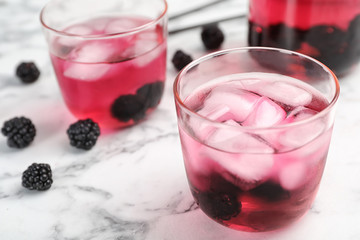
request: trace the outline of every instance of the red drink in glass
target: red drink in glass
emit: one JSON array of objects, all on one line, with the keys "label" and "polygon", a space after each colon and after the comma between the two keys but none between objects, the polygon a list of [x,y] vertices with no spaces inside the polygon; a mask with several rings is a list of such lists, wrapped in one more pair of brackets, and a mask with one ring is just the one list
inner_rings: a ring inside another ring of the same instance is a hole
[{"label": "red drink in glass", "polygon": [[294,222],[307,212],[314,200],[318,189],[325,165],[333,127],[334,116],[334,106],[340,93],[336,77],[327,67],[307,56],[286,50],[270,48],[240,48],[226,50],[210,54],[192,62],[179,73],[174,84],[174,91],[180,137],[186,171],[191,191],[196,202],[204,213],[219,223],[237,230],[259,232],[280,229]]},{"label": "red drink in glass", "polygon": [[[60,56],[50,55],[65,102],[72,113],[79,118],[92,118],[105,127],[120,127],[132,124],[144,118],[146,114],[157,106],[162,96],[166,70],[166,43],[162,28],[158,27],[137,33],[128,37],[103,39],[79,42],[61,38],[57,39],[52,43],[64,53]],[[102,35],[116,31],[125,31],[131,28],[135,28],[150,22],[146,19],[128,18],[99,18],[70,26],[63,31],[68,32],[84,31],[89,35]],[[117,111],[116,107],[121,107],[122,98],[128,105],[126,109]],[[144,91],[143,95],[137,93]]]},{"label": "red drink in glass", "polygon": [[360,61],[360,0],[300,0],[296,1],[288,0],[250,0],[249,23],[249,46],[262,46],[282,48],[296,51],[313,57],[324,63],[338,75],[342,76],[348,73]]},{"label": "red drink in glass", "polygon": [[[204,123],[188,123],[192,125],[197,125],[196,131],[192,134],[180,125],[180,132],[184,156],[184,160],[192,193],[200,208],[209,216],[219,222],[232,228],[249,231],[266,231],[280,228],[292,222],[302,216],[310,207],[315,197],[323,172],[330,140],[332,128],[326,129],[325,123],[321,119],[307,123],[303,128],[290,128],[279,132],[275,135],[238,132],[234,129],[218,130]],[[318,92],[306,85],[277,76],[265,75],[261,79],[258,73],[248,78],[218,82],[190,95],[184,102],[193,111],[212,120],[234,127],[260,127],[279,126],[285,124],[291,124],[313,117],[329,105],[326,99]],[[238,152],[240,148],[245,149],[244,153]]]},{"label": "red drink in glass", "polygon": [[41,13],[41,20],[46,38],[48,42],[51,59],[64,100],[69,110],[79,119],[90,118],[104,128],[112,129],[130,126],[142,120],[157,107],[162,97],[166,77],[167,5],[166,0],[151,0],[147,1],[137,0],[109,0],[102,4],[97,0],[52,0],[44,8]]}]

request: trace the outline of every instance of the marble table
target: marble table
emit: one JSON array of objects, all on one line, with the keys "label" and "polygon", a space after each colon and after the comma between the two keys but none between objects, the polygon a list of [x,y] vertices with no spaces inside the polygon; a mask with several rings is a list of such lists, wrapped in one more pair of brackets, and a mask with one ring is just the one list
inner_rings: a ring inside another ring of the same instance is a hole
[{"label": "marble table", "polygon": [[[172,86],[176,73],[170,61],[173,54],[177,49],[182,49],[197,57],[206,54],[200,39],[200,29],[195,29],[169,36],[168,47],[168,76],[163,100],[156,111],[144,122],[134,127],[102,135],[97,144],[91,151],[79,151],[69,146],[65,132],[70,123],[76,121],[64,105],[49,59],[46,44],[39,24],[39,11],[47,0],[0,0],[0,124],[13,117],[23,115],[32,119],[37,127],[38,134],[33,144],[26,149],[16,150],[8,148],[4,137],[0,137],[0,240],[39,240],[46,239],[69,240],[89,239],[112,240],[212,240],[222,239],[279,240],[360,240],[360,157],[359,139],[360,131],[360,66],[348,77],[341,79],[341,96],[338,103],[336,122],[327,164],[319,193],[311,210],[299,223],[281,233],[245,233],[231,230],[215,223],[203,214],[194,203],[188,187],[182,159],[172,92]],[[33,162],[49,163],[53,169],[54,181],[52,188],[45,192],[33,192],[21,187],[21,173]],[[217,15],[247,11],[247,0],[224,1],[215,8],[193,14],[187,18],[170,21],[170,28],[182,26]],[[246,19],[239,19],[220,24],[227,36],[223,48],[246,46]],[[18,63],[24,60],[34,60],[41,70],[41,78],[35,84],[23,85],[15,78],[14,71]],[[202,1],[170,0],[170,15]]]}]

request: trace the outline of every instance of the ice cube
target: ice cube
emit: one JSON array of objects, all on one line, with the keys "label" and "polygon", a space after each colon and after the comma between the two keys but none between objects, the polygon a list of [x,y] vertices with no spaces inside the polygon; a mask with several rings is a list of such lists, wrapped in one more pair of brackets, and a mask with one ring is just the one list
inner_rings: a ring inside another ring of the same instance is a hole
[{"label": "ice cube", "polygon": [[118,20],[110,21],[105,28],[104,32],[109,34],[118,33],[130,30],[140,26],[140,23],[130,19],[123,18]]},{"label": "ice cube", "polygon": [[159,37],[156,31],[154,30],[149,30],[140,33],[136,35],[136,41],[135,50],[138,56],[139,55],[140,55],[148,52],[153,50],[154,49],[160,44]]},{"label": "ice cube", "polygon": [[258,95],[237,88],[233,88],[229,86],[220,86],[214,88],[207,98],[205,99],[204,104],[205,105],[215,106],[221,104],[225,104],[229,108],[232,115],[235,121],[241,122],[245,120],[251,112],[253,107],[260,98]]},{"label": "ice cube", "polygon": [[273,164],[273,158],[272,154],[244,154],[240,155],[238,161],[229,161],[225,163],[224,167],[238,177],[247,181],[260,181],[264,179],[270,174]]},{"label": "ice cube", "polygon": [[[166,47],[164,44],[160,45],[157,46],[157,43],[145,41],[138,41],[136,46],[135,47],[135,54],[140,57],[138,57],[134,62],[137,66],[142,67],[147,65],[151,63],[156,59],[160,57],[163,57],[160,55],[164,54],[162,55],[164,56],[162,61],[165,62],[165,55]],[[137,55],[143,50],[145,46],[147,48],[145,52],[146,54],[141,55]],[[142,43],[143,45],[144,46],[140,47],[139,47]]]},{"label": "ice cube", "polygon": [[79,46],[72,51],[69,55],[69,59],[76,62],[89,63],[97,63],[109,61],[114,54],[114,49],[116,49],[111,42],[99,41],[90,41]]},{"label": "ice cube", "polygon": [[[215,130],[216,129],[213,123],[209,121],[199,117],[194,117],[190,119],[191,124],[190,125],[198,139],[202,141],[206,141],[208,138]],[[220,121],[220,122],[227,119],[229,114],[229,109],[227,106],[223,105],[219,105],[214,108],[210,108],[210,106],[206,106],[198,111],[197,113],[202,116],[214,121]]]},{"label": "ice cube", "polygon": [[135,44],[133,47],[134,54],[139,57],[133,62],[138,66],[141,67],[146,65],[152,62],[157,58],[161,56],[161,54],[165,54],[166,48],[165,44],[164,44],[158,39],[159,37],[156,31],[154,30],[149,30],[141,33],[137,34],[135,40]]},{"label": "ice cube", "polygon": [[223,171],[222,170],[221,174],[225,179],[241,189],[241,190],[246,191],[248,191],[255,188],[261,184],[265,180],[246,180],[229,172]]},{"label": "ice cube", "polygon": [[223,127],[225,128],[218,128],[209,134],[209,135],[206,139],[206,143],[211,146],[215,148],[234,153],[243,152],[260,154],[269,153],[273,153],[274,151],[270,144],[260,137],[256,135],[253,135],[249,133],[243,132],[234,128],[229,128]]},{"label": "ice cube", "polygon": [[295,108],[289,113],[287,118],[292,118],[293,120],[293,122],[303,120],[311,117],[317,114],[318,112],[308,108],[301,106]]},{"label": "ice cube", "polygon": [[299,162],[294,162],[296,163],[287,164],[286,166],[282,167],[279,174],[279,178],[281,186],[285,189],[289,190],[293,190],[299,187],[304,183],[306,179],[307,169],[305,163]]},{"label": "ice cube", "polygon": [[232,182],[244,190],[248,190],[257,186],[263,182],[267,180],[268,176],[272,173],[272,169],[274,165],[273,156],[272,154],[250,154],[232,153],[224,151],[220,151],[216,149],[207,147],[203,149],[202,155],[206,158],[218,164],[218,167],[214,169],[226,179]]},{"label": "ice cube", "polygon": [[253,84],[248,85],[246,89],[254,91],[275,101],[277,101],[287,105],[294,106],[299,106],[306,105],[310,103],[312,99],[312,94],[304,89],[289,83],[282,81],[278,81],[274,82],[260,82]]},{"label": "ice cube", "polygon": [[273,101],[266,97],[261,97],[260,99],[253,108],[250,114],[242,124],[243,126],[262,127],[268,127],[273,126],[279,123],[284,120],[286,116],[286,112],[277,104],[273,102]]},{"label": "ice cube", "polygon": [[[271,154],[247,154],[242,155],[238,154],[238,159],[227,159],[226,163],[223,163],[222,167],[228,171],[221,174],[226,178],[231,181],[243,190],[247,191],[259,185],[266,180],[271,173],[274,162]],[[228,172],[232,174],[228,174]]]},{"label": "ice cube", "polygon": [[[75,38],[72,36],[59,36],[61,37],[56,37],[56,40],[59,45],[67,47],[73,47],[81,43],[83,40],[76,38]],[[82,25],[76,25],[63,30],[66,32],[71,34],[75,34],[85,36],[83,35],[88,35],[92,34],[92,29],[89,27]]]},{"label": "ice cube", "polygon": [[301,106],[306,105],[310,103],[312,99],[312,94],[301,88],[291,84],[284,82],[274,82],[273,84],[275,89],[277,89],[276,94],[276,100],[285,104],[293,106]]},{"label": "ice cube", "polygon": [[110,68],[110,64],[102,63],[110,60],[114,53],[111,43],[97,42],[92,41],[88,43],[80,45],[72,50],[68,57],[70,61],[65,64],[64,76],[71,78],[88,81],[93,81],[99,79],[104,75],[105,75]]},{"label": "ice cube", "polygon": [[[287,147],[294,148],[299,147],[310,142],[319,136],[324,132],[326,125],[322,118],[314,119],[305,123],[295,126],[290,127],[284,131],[279,136],[279,141],[282,145]],[[295,122],[303,120],[315,115],[317,112],[313,110],[309,109],[305,107],[298,107],[293,110],[288,116],[287,118],[289,122]]]},{"label": "ice cube", "polygon": [[78,80],[89,81],[99,80],[103,75],[105,75],[110,68],[110,64],[98,64],[78,63],[69,63],[65,64],[66,68],[64,72],[64,76]]},{"label": "ice cube", "polygon": [[206,105],[196,113],[207,118],[214,121],[221,122],[222,122],[231,118],[232,116],[230,109],[227,105],[223,104],[219,104],[215,105],[207,104],[209,105]]}]

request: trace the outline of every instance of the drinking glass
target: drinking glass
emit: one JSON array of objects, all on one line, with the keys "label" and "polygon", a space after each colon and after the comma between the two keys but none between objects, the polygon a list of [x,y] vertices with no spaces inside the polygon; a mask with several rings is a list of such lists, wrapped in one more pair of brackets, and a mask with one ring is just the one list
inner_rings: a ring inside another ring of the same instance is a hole
[{"label": "drinking glass", "polygon": [[360,0],[306,0],[301,1],[283,0],[249,0],[249,46],[261,46],[283,48],[299,52],[313,57],[325,64],[338,76],[344,76],[352,70],[360,60]]},{"label": "drinking glass", "polygon": [[192,62],[179,73],[173,86],[182,151],[189,185],[194,199],[204,213],[219,223],[237,230],[261,232],[282,228],[294,222],[306,213],[312,204],[318,189],[325,165],[333,127],[335,107],[339,94],[339,86],[336,76],[324,65],[318,61],[307,56],[287,50],[258,47],[248,47],[221,51],[210,54]]},{"label": "drinking glass", "polygon": [[51,61],[66,105],[73,115],[80,119],[85,118],[91,118],[105,128],[116,128],[130,126],[144,119],[160,102],[163,92],[166,75],[167,7],[166,0],[51,0],[43,9],[41,13],[41,23],[48,43]]}]

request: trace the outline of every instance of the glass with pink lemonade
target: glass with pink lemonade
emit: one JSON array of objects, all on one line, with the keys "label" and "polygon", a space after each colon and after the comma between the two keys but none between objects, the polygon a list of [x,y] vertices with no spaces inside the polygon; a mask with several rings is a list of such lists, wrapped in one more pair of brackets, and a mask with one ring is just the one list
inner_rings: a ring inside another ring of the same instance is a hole
[{"label": "glass with pink lemonade", "polygon": [[78,118],[91,118],[105,128],[118,128],[132,125],[144,119],[160,102],[163,92],[166,75],[166,56],[167,20],[166,15],[167,5],[165,0],[108,0],[104,1],[90,0],[52,0],[42,9],[41,20],[49,46],[50,56],[61,91],[65,102],[70,111]]},{"label": "glass with pink lemonade", "polygon": [[290,51],[271,48],[241,48],[217,52],[198,59],[189,65],[178,75],[174,84],[174,90],[179,130],[184,161],[191,192],[196,202],[204,213],[217,222],[231,228],[244,231],[259,232],[280,229],[296,221],[308,211],[316,196],[325,165],[333,127],[335,106],[339,95],[339,86],[335,75],[325,66],[312,58]]}]

